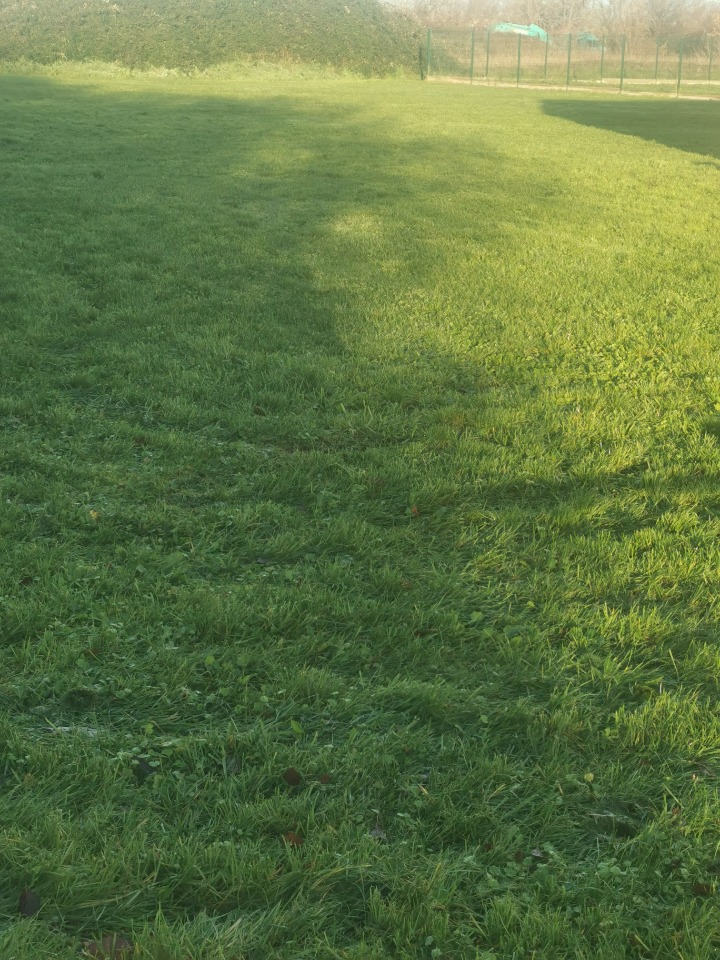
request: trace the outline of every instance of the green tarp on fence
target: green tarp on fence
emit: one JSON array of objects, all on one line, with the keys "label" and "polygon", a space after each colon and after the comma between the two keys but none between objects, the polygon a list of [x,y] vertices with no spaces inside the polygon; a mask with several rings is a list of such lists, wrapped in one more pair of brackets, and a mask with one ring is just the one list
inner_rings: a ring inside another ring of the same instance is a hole
[{"label": "green tarp on fence", "polygon": [[494,25],[490,28],[492,32],[520,34],[527,37],[540,40],[546,44],[548,41],[548,35],[542,28],[535,24],[526,25],[522,25],[505,22]]}]

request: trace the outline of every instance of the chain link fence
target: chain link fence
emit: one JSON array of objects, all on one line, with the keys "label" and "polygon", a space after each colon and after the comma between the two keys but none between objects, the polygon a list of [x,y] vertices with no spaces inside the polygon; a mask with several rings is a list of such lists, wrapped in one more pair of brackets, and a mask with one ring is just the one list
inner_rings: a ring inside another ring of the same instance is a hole
[{"label": "chain link fence", "polygon": [[686,38],[629,40],[618,36],[595,36],[589,33],[548,35],[547,40],[506,32],[490,30],[450,29],[428,29],[425,48],[421,53],[421,71],[428,79],[527,85],[545,85],[557,87],[602,87],[619,91],[714,96],[720,97],[720,39],[710,36]]}]

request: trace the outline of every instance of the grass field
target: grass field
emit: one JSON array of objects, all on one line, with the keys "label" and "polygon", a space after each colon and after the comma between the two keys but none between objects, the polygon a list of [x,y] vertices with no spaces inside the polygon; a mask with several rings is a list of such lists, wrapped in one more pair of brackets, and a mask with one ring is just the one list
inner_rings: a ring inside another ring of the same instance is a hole
[{"label": "grass field", "polygon": [[133,956],[161,960],[486,960],[506,958],[684,960],[719,956],[720,777],[720,315],[720,106],[371,81],[204,83],[67,74],[0,77],[0,601],[0,954],[4,960],[68,960],[105,934],[133,942]]}]

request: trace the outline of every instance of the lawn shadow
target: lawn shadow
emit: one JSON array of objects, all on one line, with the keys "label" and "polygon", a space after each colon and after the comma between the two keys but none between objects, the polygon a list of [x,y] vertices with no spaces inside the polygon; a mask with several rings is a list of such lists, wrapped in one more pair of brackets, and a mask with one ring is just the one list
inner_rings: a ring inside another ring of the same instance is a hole
[{"label": "lawn shadow", "polygon": [[[187,542],[198,517],[260,500],[278,513],[256,534],[234,539],[227,565],[270,556],[273,536],[281,560],[305,555],[307,541],[318,535],[310,511],[347,500],[347,478],[335,476],[339,459],[356,479],[365,519],[380,535],[406,520],[412,491],[433,486],[432,469],[416,451],[436,422],[444,457],[487,399],[488,379],[447,331],[444,320],[462,258],[518,243],[517,198],[527,219],[552,212],[557,192],[543,187],[543,172],[510,165],[480,138],[454,126],[426,131],[363,92],[353,100],[321,85],[262,94],[252,83],[223,97],[189,85],[113,91],[26,77],[0,78],[1,205],[8,215],[0,230],[4,250],[1,424],[12,441],[6,463],[9,495],[36,518],[33,532],[46,552],[96,561],[121,542],[171,555]],[[49,612],[42,603],[7,620],[1,637],[9,644],[42,630]],[[454,204],[452,226],[446,222],[459,185],[438,160],[438,136],[463,186],[478,203]],[[99,530],[74,523],[79,502],[116,518]],[[302,535],[286,536],[284,509],[305,510]],[[467,327],[483,322],[483,310],[463,288]],[[345,556],[356,547],[338,535],[327,549]],[[432,566],[432,536],[422,542]],[[67,524],[75,524],[73,545],[67,545]],[[348,503],[348,524],[358,508]],[[81,492],[69,503],[67,488]]]},{"label": "lawn shadow", "polygon": [[672,148],[720,159],[720,102],[660,101],[639,100],[635,101],[587,99],[548,99],[543,102],[543,110],[546,115],[583,125],[652,141]]},{"label": "lawn shadow", "polygon": [[[432,228],[457,188],[436,166],[437,138],[398,130],[395,116],[376,116],[366,107],[289,95],[214,95],[158,89],[109,93],[91,86],[66,86],[45,78],[5,77],[0,80],[0,102],[11,103],[0,140],[4,177],[0,198],[12,224],[5,244],[14,251],[5,271],[5,330],[16,329],[33,355],[33,370],[46,370],[45,385],[87,394],[107,392],[110,383],[128,388],[141,371],[136,359],[139,348],[156,373],[207,370],[213,356],[285,353],[296,363],[299,351],[317,350],[324,355],[345,351],[350,318],[379,297],[367,287],[372,275],[389,299],[402,297],[408,281],[428,291],[444,279],[455,251],[434,241]],[[491,246],[511,222],[506,203],[522,191],[543,207],[552,202],[521,172],[508,170],[489,146],[475,140],[470,148],[458,133],[458,161],[466,178],[475,165],[483,167],[483,210],[465,210],[456,224],[457,235],[472,244]],[[208,336],[199,355],[196,337],[204,327]],[[146,403],[142,385],[137,403]]]},{"label": "lawn shadow", "polygon": [[[179,735],[197,738],[201,724],[216,731],[239,716],[229,698],[183,705],[176,669],[194,671],[197,656],[219,646],[245,652],[265,675],[280,677],[271,648],[288,634],[294,676],[307,667],[353,676],[359,670],[413,673],[422,692],[437,680],[442,630],[457,629],[445,572],[434,572],[438,539],[430,517],[455,495],[450,482],[421,515],[410,498],[438,466],[423,446],[434,417],[448,412],[439,437],[449,452],[473,411],[475,372],[446,335],[442,297],[433,296],[469,250],[514,242],[517,197],[544,211],[553,203],[526,169],[511,168],[479,139],[444,131],[440,154],[451,155],[459,177],[481,183],[476,209],[456,207],[451,227],[447,211],[459,188],[439,159],[437,128],[424,137],[368,95],[359,106],[325,91],[261,95],[255,85],[228,97],[156,89],[111,92],[34,78],[0,80],[1,245],[3,249],[0,426],[5,441],[3,501],[14,530],[0,563],[13,595],[0,632],[2,652],[47,641],[58,651],[93,649],[97,630],[109,638],[101,688],[109,690],[131,649],[134,693],[122,703],[59,662],[50,684],[37,676],[34,658],[8,696],[6,713],[31,726],[37,707],[61,727],[81,721],[109,732],[159,721],[160,696]],[[163,897],[169,914],[227,909],[226,900],[181,884]],[[155,891],[148,886],[129,911],[122,900],[103,915],[103,924],[156,915]],[[386,568],[395,553],[429,585],[416,609],[403,599],[413,585]],[[90,909],[65,907],[64,924],[73,930],[91,930]],[[194,805],[171,799],[169,816],[192,835],[181,811]],[[168,654],[173,666],[164,677],[155,658]],[[387,324],[394,324],[396,344],[381,340]],[[64,633],[43,641],[48,622]],[[82,805],[94,804],[93,789],[83,791]]]}]

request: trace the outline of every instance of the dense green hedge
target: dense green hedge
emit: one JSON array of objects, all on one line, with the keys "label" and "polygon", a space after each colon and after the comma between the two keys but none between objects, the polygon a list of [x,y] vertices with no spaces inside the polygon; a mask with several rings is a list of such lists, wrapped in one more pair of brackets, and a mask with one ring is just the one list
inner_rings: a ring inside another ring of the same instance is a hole
[{"label": "dense green hedge", "polygon": [[44,64],[61,60],[100,60],[138,67],[206,68],[213,65],[250,58],[283,59],[328,65],[372,75],[416,68],[419,39],[418,28],[408,17],[383,5],[379,0],[0,0],[0,60],[27,59]]}]

